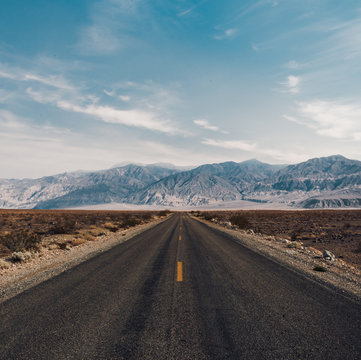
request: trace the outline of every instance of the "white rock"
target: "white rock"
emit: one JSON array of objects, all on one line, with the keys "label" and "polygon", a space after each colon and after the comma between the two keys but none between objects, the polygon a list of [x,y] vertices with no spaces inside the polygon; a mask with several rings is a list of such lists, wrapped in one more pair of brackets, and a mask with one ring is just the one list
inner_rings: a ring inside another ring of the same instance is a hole
[{"label": "white rock", "polygon": [[327,250],[324,250],[323,253],[323,258],[331,261],[335,261],[335,255],[331,252]]}]

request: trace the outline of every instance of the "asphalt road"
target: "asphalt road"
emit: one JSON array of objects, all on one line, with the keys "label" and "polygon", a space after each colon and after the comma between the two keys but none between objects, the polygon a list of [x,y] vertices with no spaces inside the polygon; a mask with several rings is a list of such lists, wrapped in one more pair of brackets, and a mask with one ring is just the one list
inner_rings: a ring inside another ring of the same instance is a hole
[{"label": "asphalt road", "polygon": [[157,226],[110,250],[1,304],[0,309],[0,359],[7,359],[263,359],[361,359],[361,305],[292,271],[244,247],[227,235],[196,221],[185,215],[177,214]]}]

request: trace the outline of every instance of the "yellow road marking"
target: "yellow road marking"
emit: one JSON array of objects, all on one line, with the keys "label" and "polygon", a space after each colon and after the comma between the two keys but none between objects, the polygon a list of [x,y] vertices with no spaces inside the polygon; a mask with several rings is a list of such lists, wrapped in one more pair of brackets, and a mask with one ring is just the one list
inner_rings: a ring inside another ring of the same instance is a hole
[{"label": "yellow road marking", "polygon": [[178,282],[182,282],[183,280],[183,269],[182,262],[179,262],[178,260],[177,269],[177,280]]}]

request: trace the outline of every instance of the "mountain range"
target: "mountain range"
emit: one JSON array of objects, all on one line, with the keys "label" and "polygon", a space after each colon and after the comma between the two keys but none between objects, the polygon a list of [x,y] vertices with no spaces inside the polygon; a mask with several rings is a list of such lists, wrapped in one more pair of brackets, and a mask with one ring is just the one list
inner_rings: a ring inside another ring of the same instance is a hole
[{"label": "mountain range", "polygon": [[167,164],[142,165],[130,164],[100,171],[67,173],[35,179],[0,179],[0,208],[35,208],[42,209],[83,207],[95,205],[121,203],[137,205],[163,206],[179,208],[189,207],[218,207],[227,206],[234,208],[254,205],[271,207],[318,208],[361,207],[361,161],[347,159],[340,155],[316,158],[294,165],[272,165],[253,160],[238,163],[234,162],[208,164],[186,170]]}]

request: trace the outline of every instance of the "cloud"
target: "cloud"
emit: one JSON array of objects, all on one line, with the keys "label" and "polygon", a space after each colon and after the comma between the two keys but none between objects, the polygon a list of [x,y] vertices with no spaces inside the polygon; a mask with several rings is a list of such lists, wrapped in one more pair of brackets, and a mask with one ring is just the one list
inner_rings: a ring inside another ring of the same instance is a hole
[{"label": "cloud", "polygon": [[124,125],[132,127],[144,128],[150,130],[171,134],[179,133],[179,130],[172,126],[168,120],[162,120],[158,119],[157,115],[150,112],[138,109],[122,110],[109,106],[95,105],[95,104],[83,106],[76,105],[65,101],[58,101],[57,106],[64,110],[71,111],[88,115],[93,116],[107,123]]},{"label": "cloud", "polygon": [[209,1],[210,0],[203,0],[185,10],[182,11],[177,14],[180,17],[182,17],[190,14],[196,9],[200,6]]},{"label": "cloud", "polygon": [[289,75],[287,78],[286,82],[283,82],[282,84],[286,89],[287,92],[293,94],[295,94],[299,93],[299,86],[301,79],[301,77],[292,75]]},{"label": "cloud", "polygon": [[293,70],[297,70],[302,68],[304,66],[298,62],[294,60],[292,60],[288,62],[285,65],[286,68]]},{"label": "cloud", "polygon": [[[141,162],[148,163],[160,161],[174,162],[178,164],[187,165],[195,162],[194,149],[182,146],[176,147],[172,145],[162,144],[162,142],[130,136],[121,132],[100,128],[94,133],[86,134],[82,131],[74,132],[67,129],[44,125],[37,125],[30,120],[19,116],[12,112],[0,110],[0,172],[3,178],[39,177],[69,171],[95,169],[103,169],[111,166],[115,163],[119,163],[119,159],[127,159],[133,162]],[[212,157],[208,154],[208,160]]]},{"label": "cloud", "polygon": [[117,96],[121,101],[126,102],[130,102],[131,100],[131,96],[127,95],[117,95],[115,90],[111,91],[103,90],[104,93],[110,97],[114,97]]},{"label": "cloud", "polygon": [[87,104],[78,104],[71,101],[60,96],[56,93],[46,93],[28,88],[26,93],[34,100],[43,104],[52,104],[63,110],[88,115],[94,117],[107,123],[124,125],[132,127],[142,128],[155,131],[171,134],[180,133],[181,131],[172,125],[169,120],[160,119],[158,114],[139,109],[122,110],[111,106],[103,105],[99,105],[95,103]]},{"label": "cloud", "polygon": [[8,102],[8,100],[14,97],[14,94],[11,92],[4,89],[1,89],[0,87],[0,103],[4,103]]},{"label": "cloud", "polygon": [[104,89],[103,91],[107,96],[114,97],[115,95],[115,91],[108,91]]},{"label": "cloud", "polygon": [[119,95],[122,101],[131,101],[127,97],[131,97],[133,103],[136,103],[140,107],[145,107],[150,109],[153,111],[159,111],[161,112],[175,105],[179,104],[180,100],[177,91],[177,84],[169,88],[166,88],[162,85],[151,80],[148,80],[144,82],[138,82],[128,81],[117,84],[116,88],[122,92],[127,92],[127,95]]},{"label": "cloud", "polygon": [[350,103],[332,101],[314,100],[315,101],[303,102],[298,102],[296,108],[298,115],[294,116],[284,115],[285,120],[286,119],[308,127],[320,135],[338,139],[342,139],[358,141],[361,140],[361,106],[359,102],[348,102]]},{"label": "cloud", "polygon": [[118,38],[113,34],[112,30],[102,25],[95,24],[81,30],[80,39],[78,46],[84,53],[91,54],[98,53],[107,54],[112,53],[119,49],[121,44]]},{"label": "cloud", "polygon": [[236,29],[232,28],[228,28],[230,29],[226,29],[223,33],[219,35],[215,35],[213,39],[220,40],[228,39],[232,37],[236,34]]},{"label": "cloud", "polygon": [[275,7],[279,5],[279,2],[275,0],[260,0],[255,2],[254,1],[251,5],[247,5],[242,8],[237,16],[237,18],[240,18],[256,10],[261,7],[266,5],[270,5],[271,7]]},{"label": "cloud", "polygon": [[257,44],[253,43],[251,45],[252,50],[256,52],[259,52],[260,50],[260,48]]},{"label": "cloud", "polygon": [[[133,109],[120,109],[116,107],[100,103],[100,98],[92,94],[87,94],[81,89],[74,86],[68,81],[60,75],[41,75],[23,69],[7,67],[0,63],[0,77],[6,77],[7,79],[21,83],[31,82],[33,86],[19,89],[25,94],[38,103],[53,105],[63,110],[79,113],[91,116],[106,123],[117,124],[140,128],[170,134],[181,134],[186,135],[186,132],[177,128],[168,118],[166,111],[167,105],[174,100],[167,90],[156,84],[151,82],[144,84],[128,83],[128,87],[132,87],[139,91],[140,87],[143,92],[148,92],[148,96],[142,96],[142,100],[137,101]],[[117,95],[115,90],[111,91],[104,90],[104,93],[112,97],[117,96],[122,102],[127,103],[131,100],[130,95]],[[0,102],[7,99],[7,95],[0,90]]]},{"label": "cloud", "polygon": [[[16,178],[29,177],[38,177],[68,171],[91,168],[103,168],[119,160],[119,151],[116,147],[112,148],[108,138],[106,143],[96,144],[99,139],[91,139],[81,134],[76,134],[67,129],[54,127],[46,125],[40,126],[30,122],[30,120],[19,116],[9,111],[0,110],[0,171],[3,177],[12,177]],[[90,140],[93,145],[89,147]]]},{"label": "cloud", "polygon": [[131,100],[131,96],[127,95],[119,95],[118,98],[124,102],[130,102]]},{"label": "cloud", "polygon": [[60,75],[45,75],[47,76],[37,74],[33,72],[22,69],[7,66],[0,62],[0,77],[11,80],[40,83],[50,87],[67,90],[72,90],[76,88],[72,85],[65,79]]},{"label": "cloud", "polygon": [[218,147],[226,149],[232,149],[246,151],[252,151],[256,149],[256,145],[255,143],[251,143],[239,140],[221,140],[209,139],[207,138],[202,140],[202,144]]},{"label": "cloud", "polygon": [[132,31],[137,29],[143,25],[145,21],[138,12],[138,5],[142,0],[103,0],[97,2],[92,6],[90,18],[91,21],[90,25],[83,27],[80,31],[79,36],[79,40],[76,46],[82,54],[89,55],[101,55],[113,53],[125,47],[135,41]]},{"label": "cloud", "polygon": [[347,22],[332,24],[326,27],[325,30],[328,34],[332,35],[325,41],[323,45],[326,49],[322,53],[327,57],[336,57],[343,60],[346,60],[354,58],[358,58],[361,54],[361,39],[359,35],[361,31],[361,17],[359,13],[358,16],[351,20]]},{"label": "cloud", "polygon": [[213,131],[218,131],[220,130],[218,126],[211,125],[208,120],[204,119],[198,119],[193,121],[196,125],[202,128]]},{"label": "cloud", "polygon": [[[218,140],[206,138],[202,140],[202,144],[225,149],[232,150],[237,150],[243,152],[248,152],[248,157],[260,157],[265,158],[272,161],[276,161],[280,163],[298,162],[303,161],[310,158],[310,154],[306,154],[301,150],[297,152],[293,151],[289,149],[283,149],[282,146],[270,148],[261,146],[257,143],[248,141],[240,140]],[[237,159],[238,158],[233,156],[233,151],[227,156],[229,161],[229,156]]]}]

